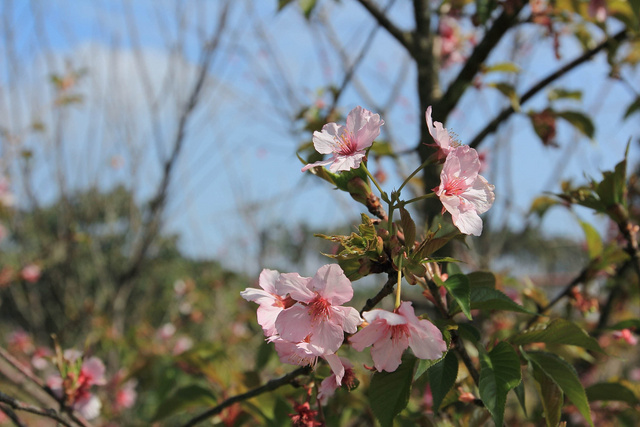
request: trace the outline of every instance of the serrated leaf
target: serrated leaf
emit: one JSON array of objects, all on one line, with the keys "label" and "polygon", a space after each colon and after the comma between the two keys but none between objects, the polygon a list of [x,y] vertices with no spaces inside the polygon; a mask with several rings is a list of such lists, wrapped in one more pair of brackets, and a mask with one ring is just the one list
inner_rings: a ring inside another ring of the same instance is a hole
[{"label": "serrated leaf", "polygon": [[545,417],[547,427],[557,427],[560,423],[562,408],[564,401],[564,395],[561,389],[552,381],[550,377],[545,374],[543,370],[534,364],[533,367],[533,376],[535,380],[537,389],[541,400]]},{"label": "serrated leaf", "polygon": [[522,70],[517,65],[511,62],[503,62],[501,63],[497,63],[490,66],[484,67],[482,69],[482,73],[499,72],[518,73]]},{"label": "serrated leaf", "polygon": [[160,420],[178,412],[197,407],[211,406],[215,405],[216,401],[215,396],[210,389],[204,387],[199,385],[190,385],[177,390],[168,398],[162,402],[153,418],[154,422]]},{"label": "serrated leaf", "polygon": [[568,122],[572,125],[582,133],[588,137],[592,139],[595,133],[595,128],[591,119],[583,113],[575,111],[564,111],[560,112],[556,111],[555,113],[557,117],[561,118]]},{"label": "serrated leaf", "polygon": [[547,352],[523,352],[521,353],[533,364],[543,371],[563,392],[574,405],[591,426],[593,427],[593,422],[591,418],[590,410],[585,390],[581,383],[573,366],[558,356]]},{"label": "serrated leaf", "polygon": [[456,326],[458,326],[458,330],[460,337],[475,344],[479,342],[481,338],[481,334],[479,330],[473,325],[469,323],[460,323]]},{"label": "serrated leaf", "polygon": [[583,221],[579,221],[585,235],[589,256],[590,259],[593,259],[601,255],[603,251],[603,244],[599,234],[595,228],[591,225]]},{"label": "serrated leaf", "polygon": [[546,325],[527,330],[513,337],[509,341],[515,345],[522,345],[534,343],[573,345],[585,348],[585,349],[602,353],[605,353],[596,340],[588,335],[580,326],[571,321],[563,319],[555,319]]},{"label": "serrated leaf", "polygon": [[598,383],[590,386],[585,390],[587,397],[590,402],[599,401],[622,401],[634,405],[640,403],[640,402],[634,393],[630,389],[619,383],[608,382],[606,383]]},{"label": "serrated leaf", "polygon": [[369,400],[372,410],[382,427],[391,427],[393,424],[393,419],[406,407],[409,400],[412,384],[413,372],[416,361],[414,356],[405,353],[401,364],[396,371],[390,373],[386,372],[378,372],[374,373],[369,389]]},{"label": "serrated leaf", "polygon": [[[444,356],[439,359],[432,360],[428,359],[418,359],[418,364],[415,372],[413,377],[414,381],[417,380],[434,365],[438,363],[443,360]],[[445,355],[446,357],[446,352]]]},{"label": "serrated leaf", "polygon": [[472,318],[470,310],[470,288],[468,276],[461,274],[456,274],[451,276],[444,282],[444,286],[455,300],[462,311],[470,321]]},{"label": "serrated leaf", "polygon": [[433,406],[432,406],[434,413],[437,413],[440,406],[447,393],[453,388],[458,374],[458,361],[454,352],[448,352],[444,359],[432,366],[429,370],[429,382],[433,398]]},{"label": "serrated leaf", "polygon": [[511,84],[502,82],[493,82],[486,85],[490,87],[493,87],[499,91],[510,100],[511,105],[515,112],[520,112],[520,105],[519,98],[514,87]]},{"label": "serrated leaf", "polygon": [[521,382],[521,374],[519,357],[511,345],[503,341],[499,343],[488,353],[482,350],[480,351],[479,356],[481,368],[479,382],[479,389],[480,397],[492,416],[497,426],[501,426],[503,422],[507,393]]}]

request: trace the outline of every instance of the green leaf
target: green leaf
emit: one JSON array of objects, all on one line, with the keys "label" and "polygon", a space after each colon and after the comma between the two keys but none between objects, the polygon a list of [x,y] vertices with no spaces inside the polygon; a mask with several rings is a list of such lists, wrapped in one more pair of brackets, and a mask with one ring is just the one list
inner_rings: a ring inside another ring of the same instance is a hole
[{"label": "green leaf", "polygon": [[282,10],[285,7],[289,4],[293,2],[295,0],[278,0],[278,11]]},{"label": "green leaf", "polygon": [[495,276],[492,272],[479,271],[475,271],[467,275],[471,287],[485,287],[494,289],[496,282]]},{"label": "green leaf", "polygon": [[521,108],[520,107],[519,97],[518,96],[515,89],[512,84],[501,82],[493,82],[486,85],[490,87],[493,87],[499,91],[510,100],[512,108],[517,112],[519,112]]},{"label": "green leaf", "polygon": [[261,371],[265,367],[274,353],[274,346],[267,342],[268,341],[263,341],[260,345],[256,354],[255,371]]},{"label": "green leaf", "polygon": [[568,90],[560,88],[554,88],[548,93],[548,97],[549,101],[560,99],[572,99],[580,101],[582,98],[582,91],[578,90]]},{"label": "green leaf", "polygon": [[533,365],[533,376],[536,382],[536,387],[541,399],[547,427],[557,427],[560,423],[562,408],[564,401],[564,395],[562,391],[549,376],[546,375],[543,370],[536,365]]},{"label": "green leaf", "polygon": [[595,339],[589,336],[587,332],[573,322],[565,319],[555,319],[546,325],[534,327],[519,334],[513,337],[509,341],[515,345],[523,345],[531,343],[561,344],[578,346],[593,351],[604,353],[603,350]]},{"label": "green leaf", "polygon": [[640,111],[640,97],[639,97],[634,100],[634,102],[630,104],[625,112],[624,117],[624,119],[626,119],[631,115],[636,112]]},{"label": "green leaf", "polygon": [[503,310],[531,314],[535,314],[516,303],[503,293],[497,290],[485,287],[472,287],[470,293],[471,305],[471,309]]},{"label": "green leaf", "polygon": [[412,382],[414,367],[417,359],[413,356],[405,353],[401,364],[396,371],[390,373],[386,372],[377,372],[374,374],[369,387],[369,400],[372,410],[382,427],[391,427],[393,424],[393,419],[406,407],[409,400]]},{"label": "green leaf", "polygon": [[177,390],[168,398],[162,402],[152,420],[157,421],[179,412],[189,409],[198,407],[211,406],[215,405],[216,401],[215,397],[211,390],[199,385],[190,385]]},{"label": "green leaf", "polygon": [[316,5],[317,0],[298,0],[299,5],[304,15],[307,20],[309,19]]},{"label": "green leaf", "polygon": [[[432,360],[428,359],[418,359],[418,365],[414,374],[413,381],[417,380],[434,365],[438,363],[443,360],[444,356],[439,359]],[[446,357],[446,352],[445,355]]]},{"label": "green leaf", "polygon": [[481,338],[481,334],[479,330],[475,326],[470,323],[458,323],[458,330],[460,337],[475,344],[479,342]]},{"label": "green leaf", "polygon": [[589,117],[584,114],[580,112],[574,111],[563,111],[561,112],[555,112],[556,116],[564,119],[589,138],[593,139],[595,133],[595,129],[592,121]]},{"label": "green leaf", "polygon": [[429,370],[429,382],[433,398],[433,409],[434,413],[437,413],[440,406],[447,393],[453,388],[458,374],[458,361],[454,352],[448,352],[444,359],[432,366]]},{"label": "green leaf", "polygon": [[526,402],[526,396],[525,392],[524,381],[521,381],[519,385],[514,388],[514,391],[516,395],[520,405],[524,413],[526,417],[527,415]]},{"label": "green leaf", "polygon": [[402,205],[399,209],[401,218],[401,223],[404,234],[405,244],[409,252],[413,250],[415,241],[416,233],[416,226],[409,213]]},{"label": "green leaf", "polygon": [[606,329],[614,330],[629,329],[630,329],[634,328],[638,330],[640,330],[640,319],[628,319],[619,322],[612,326]]},{"label": "green leaf", "polygon": [[511,345],[503,341],[499,343],[488,353],[481,349],[479,354],[481,369],[480,373],[479,386],[480,397],[491,414],[495,422],[496,426],[501,426],[503,422],[507,393],[521,382],[521,374],[519,357]]},{"label": "green leaf", "polygon": [[590,410],[585,390],[579,380],[576,372],[572,365],[554,354],[546,352],[523,352],[521,353],[534,365],[542,371],[559,387],[592,427],[593,427],[593,422],[591,418]]},{"label": "green leaf", "polygon": [[529,214],[536,214],[540,219],[545,215],[549,208],[550,208],[560,203],[557,199],[547,196],[540,196],[533,201],[529,210]]},{"label": "green leaf", "polygon": [[640,402],[634,393],[630,389],[619,383],[608,382],[606,383],[598,383],[588,387],[585,391],[588,399],[590,402],[599,401],[622,401],[634,405],[640,403]]},{"label": "green leaf", "polygon": [[447,277],[449,278],[443,284],[455,300],[462,311],[470,321],[472,318],[470,310],[470,286],[468,277],[463,274],[457,274]]},{"label": "green leaf", "polygon": [[585,234],[587,246],[588,248],[589,258],[593,259],[601,255],[603,251],[603,244],[599,234],[593,226],[588,223],[579,220],[579,222]]},{"label": "green leaf", "polygon": [[[613,172],[609,171],[603,173],[604,178],[598,185],[596,191],[602,202],[606,208],[611,208],[618,203],[622,206],[626,206],[626,199],[625,195],[627,190],[626,185],[626,154],[625,159],[617,164]],[[612,217],[617,223],[620,219],[612,216]]]},{"label": "green leaf", "polygon": [[515,64],[511,62],[503,62],[501,63],[497,63],[490,66],[485,67],[481,68],[483,73],[497,72],[518,73],[522,70]]}]

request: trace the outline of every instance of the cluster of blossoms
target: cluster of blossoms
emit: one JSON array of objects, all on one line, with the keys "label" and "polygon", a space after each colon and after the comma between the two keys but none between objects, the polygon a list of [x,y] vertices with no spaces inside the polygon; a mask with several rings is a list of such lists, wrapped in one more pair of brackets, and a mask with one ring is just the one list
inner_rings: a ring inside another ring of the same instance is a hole
[{"label": "cluster of blossoms", "polygon": [[478,236],[482,233],[483,225],[479,215],[487,211],[494,202],[495,196],[493,192],[494,188],[483,176],[479,175],[481,164],[479,156],[476,150],[468,146],[458,144],[441,122],[433,122],[431,115],[431,107],[427,107],[426,118],[429,131],[438,148],[436,155],[437,160],[444,160],[443,168],[440,176],[441,180],[440,186],[434,189],[443,206],[443,212],[447,211],[451,214],[454,225],[463,233]]},{"label": "cluster of blossoms", "polygon": [[323,405],[340,386],[353,387],[355,377],[352,363],[348,360],[337,356],[336,352],[344,343],[344,333],[354,334],[348,339],[354,349],[361,351],[370,346],[375,368],[379,371],[393,372],[400,366],[402,353],[410,346],[416,356],[425,359],[439,359],[446,350],[446,345],[438,328],[428,321],[419,319],[415,314],[410,302],[404,302],[393,312],[377,309],[362,314],[368,324],[358,332],[356,328],[364,322],[355,308],[340,306],[354,297],[352,285],[338,265],[326,265],[321,267],[313,278],[302,277],[295,273],[282,273],[266,269],[260,274],[259,285],[262,289],[248,288],[240,294],[243,298],[258,304],[257,318],[268,341],[273,342],[281,361],[289,364],[314,366],[320,357],[327,361],[333,373],[321,382],[318,398]]}]

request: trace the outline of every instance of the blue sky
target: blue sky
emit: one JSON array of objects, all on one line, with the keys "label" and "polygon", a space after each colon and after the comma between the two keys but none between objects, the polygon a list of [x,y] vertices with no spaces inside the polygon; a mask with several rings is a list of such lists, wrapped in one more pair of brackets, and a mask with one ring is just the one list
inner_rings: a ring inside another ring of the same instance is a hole
[{"label": "blue sky", "polygon": [[[176,117],[196,75],[201,36],[214,29],[220,2],[135,1],[124,2],[107,0],[88,2],[60,0],[38,3],[19,1],[4,4],[1,13],[11,18],[14,44],[4,39],[0,47],[2,57],[14,53],[16,69],[0,69],[0,125],[24,136],[20,143],[34,152],[43,169],[35,176],[42,201],[56,198],[55,171],[63,168],[70,186],[82,187],[94,182],[105,188],[122,181],[133,187],[139,200],[148,199],[160,178],[160,161],[166,157],[176,126]],[[276,14],[275,1],[234,1],[227,29],[211,67],[201,103],[189,123],[187,140],[170,188],[166,230],[179,232],[181,248],[192,257],[216,257],[234,267],[258,272],[256,234],[271,224],[306,222],[320,227],[357,220],[362,207],[310,176],[302,175],[295,148],[309,138],[291,119],[299,109],[316,101],[320,88],[341,82],[345,63],[319,25],[310,28],[294,6]],[[517,116],[482,144],[490,162],[485,176],[496,186],[497,201],[488,221],[520,227],[531,200],[545,191],[558,191],[558,178],[584,182],[584,174],[597,177],[621,160],[629,137],[638,137],[638,120],[621,121],[622,113],[633,98],[622,86],[606,79],[607,68],[603,54],[555,83],[554,87],[583,90],[583,103],[566,103],[557,107],[593,112],[598,133],[592,142],[561,122],[558,132],[559,150],[542,146],[525,116]],[[418,111],[413,67],[401,73],[407,54],[380,29],[358,70],[358,85],[364,92],[350,87],[339,102],[344,114],[357,105],[374,110],[372,103],[392,105],[382,137],[391,138],[397,150],[414,147],[423,113]],[[63,74],[67,62],[73,69],[84,68],[88,71],[77,87],[85,103],[71,108],[64,122],[64,155],[57,165],[51,138],[24,133],[29,121],[37,117],[54,129],[59,118],[51,110],[52,94],[45,81],[52,69]],[[522,69],[516,81],[520,93],[544,75],[579,54],[579,47],[567,37],[561,38],[561,62],[553,60],[551,41],[543,38],[540,30],[526,26],[520,34],[522,44],[515,57]],[[349,60],[356,58],[376,23],[354,1],[326,2],[319,11],[340,41]],[[481,91],[470,89],[446,124],[465,144],[508,102],[496,91],[487,87]],[[546,232],[579,235],[579,227],[571,217],[557,208],[544,222]],[[409,28],[411,11],[405,2],[397,2],[390,15]],[[505,40],[488,63],[502,62],[509,57],[511,40]],[[382,162],[392,180],[384,184],[387,192],[400,184],[394,164]],[[403,78],[398,98],[388,100],[392,85],[398,74]],[[545,92],[524,106],[524,111],[545,106]],[[401,172],[408,173],[417,165],[417,159],[405,155]],[[637,86],[640,81],[637,71],[622,69],[627,79]],[[154,93],[156,115],[151,115],[146,90]],[[498,74],[485,76],[485,81],[502,81],[513,77]],[[454,66],[443,73],[443,82],[449,81],[458,69]],[[110,165],[113,158],[122,158],[125,164],[117,170]],[[127,25],[134,25],[139,41],[133,43]],[[15,154],[7,146],[2,148],[3,162]],[[637,145],[632,145],[632,165],[638,158]],[[38,34],[39,22],[44,22],[47,32]]]}]

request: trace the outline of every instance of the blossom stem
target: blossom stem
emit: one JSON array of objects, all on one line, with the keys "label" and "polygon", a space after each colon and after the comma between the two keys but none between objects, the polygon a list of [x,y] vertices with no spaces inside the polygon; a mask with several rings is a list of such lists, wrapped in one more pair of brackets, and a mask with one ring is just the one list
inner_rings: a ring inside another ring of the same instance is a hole
[{"label": "blossom stem", "polygon": [[402,270],[402,257],[400,257],[399,265],[398,267],[397,280],[396,295],[394,309],[396,310],[400,307],[401,303],[401,292]]},{"label": "blossom stem", "polygon": [[425,167],[432,162],[431,161],[430,159],[427,159],[414,171],[406,178],[398,189],[397,191],[398,195],[399,195],[401,191],[408,182],[419,172]]},{"label": "blossom stem", "polygon": [[405,202],[403,202],[405,205],[413,203],[418,201],[427,199],[437,197],[436,193],[434,192],[432,192],[409,200]]},{"label": "blossom stem", "polygon": [[380,186],[377,182],[375,178],[370,172],[366,166],[364,162],[362,162],[361,165],[363,169],[367,175],[372,181],[376,187],[379,191],[381,195],[382,200],[388,203],[390,202],[390,201],[387,194],[382,190]]}]

